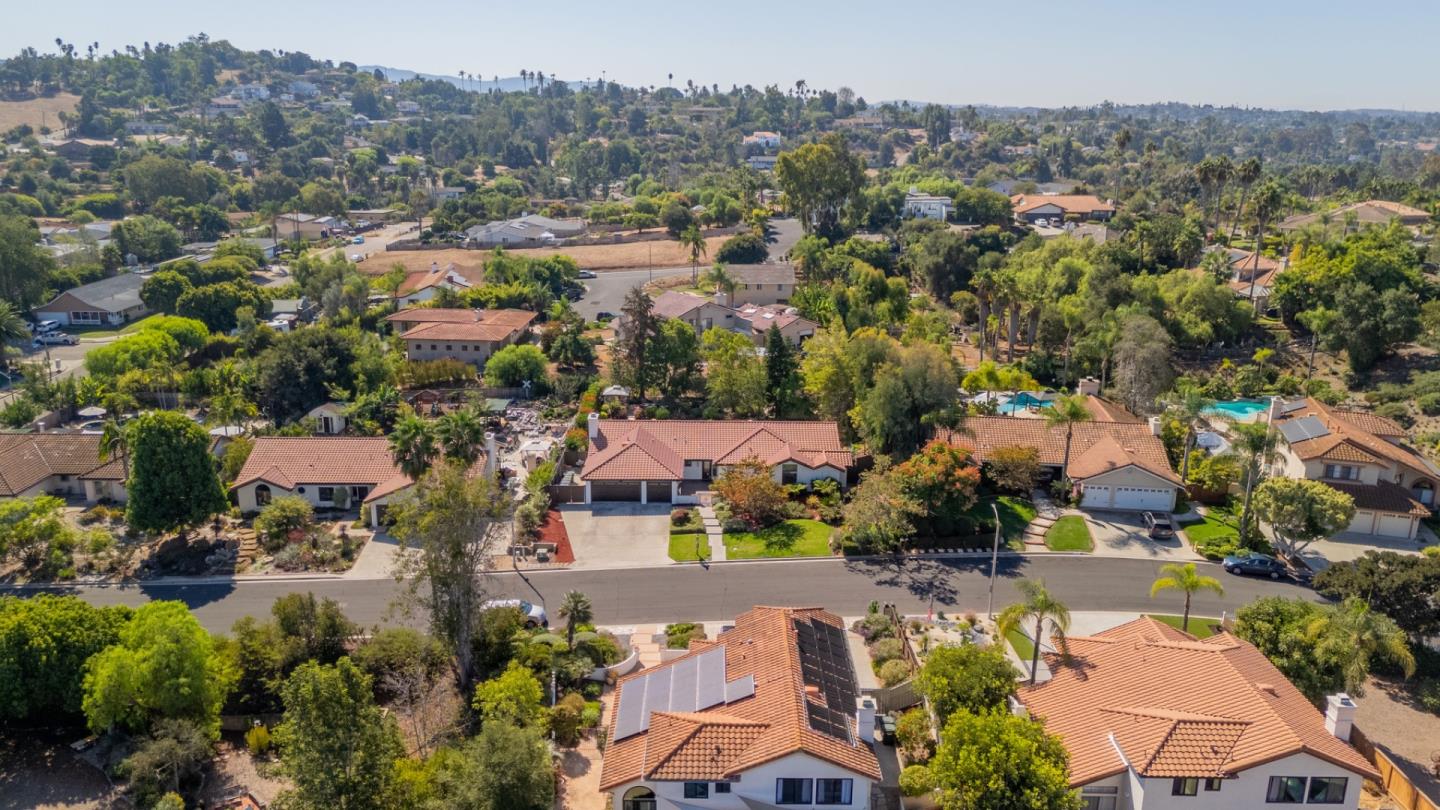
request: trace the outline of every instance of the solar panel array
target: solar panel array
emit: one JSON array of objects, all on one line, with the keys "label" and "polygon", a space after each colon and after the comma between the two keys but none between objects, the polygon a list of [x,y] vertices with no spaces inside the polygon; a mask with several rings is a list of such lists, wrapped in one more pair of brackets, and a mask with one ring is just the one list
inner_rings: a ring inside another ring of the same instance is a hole
[{"label": "solar panel array", "polygon": [[1279,423],[1278,428],[1288,441],[1292,443],[1308,440],[1329,435],[1330,431],[1323,421],[1311,414],[1303,417]]},{"label": "solar panel array", "polygon": [[1288,402],[1283,402],[1279,408],[1281,414],[1288,414],[1300,409],[1306,407],[1308,403],[1305,399],[1301,398]]},{"label": "solar panel array", "polygon": [[817,619],[795,619],[794,623],[804,683],[819,690],[824,700],[824,706],[807,700],[807,715],[812,730],[849,743],[854,741],[850,720],[859,694],[856,678],[843,629]]},{"label": "solar panel array", "polygon": [[679,660],[672,664],[626,681],[621,687],[617,711],[615,740],[648,730],[651,714],[655,712],[694,712],[754,695],[754,679],[748,676],[726,683],[725,649],[718,647]]}]

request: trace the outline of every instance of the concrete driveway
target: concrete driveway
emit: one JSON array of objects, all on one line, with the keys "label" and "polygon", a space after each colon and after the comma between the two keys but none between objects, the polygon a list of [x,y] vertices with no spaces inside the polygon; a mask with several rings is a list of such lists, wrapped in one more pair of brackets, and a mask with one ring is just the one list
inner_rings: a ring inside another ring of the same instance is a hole
[{"label": "concrete driveway", "polygon": [[591,505],[573,504],[560,507],[576,560],[572,567],[576,569],[590,568],[663,566],[672,564],[668,554],[670,504],[604,503]]},{"label": "concrete driveway", "polygon": [[1426,537],[1434,537],[1423,524],[1416,539],[1391,538],[1374,535],[1343,532],[1332,537],[1316,541],[1301,551],[1300,556],[1317,572],[1334,563],[1352,561],[1361,557],[1368,551],[1393,551],[1404,554],[1416,555],[1426,544]]},{"label": "concrete driveway", "polygon": [[1144,528],[1140,512],[1091,511],[1083,513],[1091,532],[1095,548],[1093,554],[1097,556],[1144,558],[1166,561],[1203,561],[1203,557],[1190,549],[1179,535],[1165,540],[1150,539]]}]

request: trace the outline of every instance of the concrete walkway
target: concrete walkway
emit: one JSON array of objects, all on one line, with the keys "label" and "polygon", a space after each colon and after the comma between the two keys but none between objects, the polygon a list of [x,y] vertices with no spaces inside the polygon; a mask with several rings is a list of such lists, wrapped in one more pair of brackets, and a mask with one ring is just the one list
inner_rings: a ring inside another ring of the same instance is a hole
[{"label": "concrete walkway", "polygon": [[1032,501],[1036,509],[1036,516],[1026,527],[1022,533],[1022,540],[1027,547],[1034,547],[1038,550],[1045,548],[1045,536],[1058,519],[1074,510],[1063,510],[1055,504],[1044,490],[1037,489],[1032,492]]},{"label": "concrete walkway", "polygon": [[709,545],[711,561],[727,561],[727,556],[723,538],[723,529],[713,508],[707,504],[698,508],[698,512],[701,517]]}]

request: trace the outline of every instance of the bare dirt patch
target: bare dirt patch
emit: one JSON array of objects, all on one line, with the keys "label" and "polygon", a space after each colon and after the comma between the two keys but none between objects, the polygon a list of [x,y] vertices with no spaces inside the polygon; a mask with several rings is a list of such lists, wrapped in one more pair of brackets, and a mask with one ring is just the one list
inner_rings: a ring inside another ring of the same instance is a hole
[{"label": "bare dirt patch", "polygon": [[62,129],[59,113],[73,113],[79,104],[80,96],[63,93],[51,97],[43,97],[21,101],[0,101],[0,132],[7,131],[22,124],[27,124],[38,131],[43,126],[47,126],[52,130]]},{"label": "bare dirt patch", "polygon": [[25,808],[83,810],[115,807],[120,794],[113,789],[99,770],[83,761],[70,750],[67,744],[82,737],[84,732],[76,731],[65,737],[65,732],[47,729],[22,731],[17,729],[0,736],[0,808]]},{"label": "bare dirt patch", "polygon": [[[690,264],[689,252],[676,241],[662,240],[621,244],[591,245],[563,248],[531,248],[507,250],[510,255],[539,259],[560,255],[571,256],[583,269],[600,270],[640,269],[650,267],[672,267]],[[429,270],[432,262],[444,267],[452,263],[462,272],[481,270],[491,251],[452,249],[416,251],[393,251],[374,255],[359,266],[362,273],[380,275],[388,271],[398,262],[409,272]],[[708,237],[707,241],[707,256],[713,255],[727,237]],[[465,274],[475,279],[479,274]]]}]

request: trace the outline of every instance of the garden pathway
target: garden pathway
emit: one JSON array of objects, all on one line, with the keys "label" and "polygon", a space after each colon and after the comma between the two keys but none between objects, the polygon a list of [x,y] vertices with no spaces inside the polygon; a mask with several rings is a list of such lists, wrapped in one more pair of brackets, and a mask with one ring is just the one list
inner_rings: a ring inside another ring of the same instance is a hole
[{"label": "garden pathway", "polygon": [[1022,539],[1026,546],[1045,547],[1045,535],[1058,519],[1069,512],[1058,508],[1043,490],[1037,489],[1032,494],[1032,501],[1036,508],[1036,516],[1026,527],[1022,533]]},{"label": "garden pathway", "polygon": [[723,529],[711,505],[702,505],[697,510],[702,519],[702,523],[709,543],[711,561],[723,561],[727,559],[723,536]]}]

